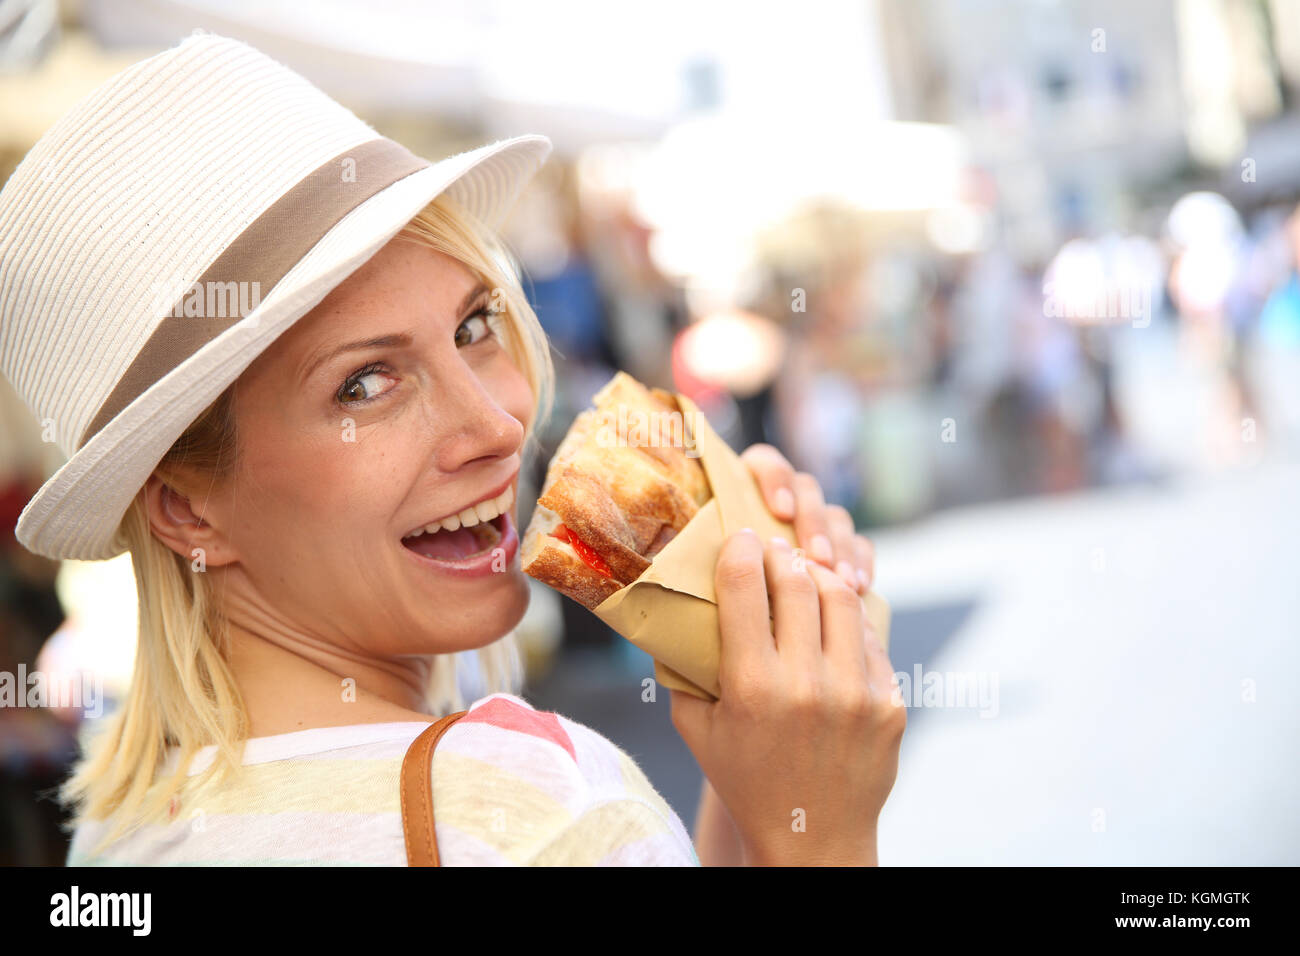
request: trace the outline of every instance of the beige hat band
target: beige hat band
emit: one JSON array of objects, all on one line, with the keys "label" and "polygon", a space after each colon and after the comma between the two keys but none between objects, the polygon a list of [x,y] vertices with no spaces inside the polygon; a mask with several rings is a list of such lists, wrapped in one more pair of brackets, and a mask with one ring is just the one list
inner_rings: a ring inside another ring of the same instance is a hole
[{"label": "beige hat band", "polygon": [[35,553],[56,559],[104,560],[127,550],[120,522],[152,472],[180,435],[287,330],[397,237],[431,200],[444,195],[485,232],[496,230],[553,149],[547,136],[529,134],[502,139],[431,162],[388,138],[300,75],[240,40],[202,32],[133,65],[98,87],[45,133],[0,189],[0,370],[69,458],[26,504],[14,530],[18,541]]},{"label": "beige hat band", "polygon": [[[179,300],[165,314],[83,432],[76,447],[81,448],[112,419],[170,371],[245,317],[239,303],[254,306],[347,214],[400,179],[431,165],[391,139],[377,138],[347,150],[320,165],[280,197],[243,230],[194,283],[186,285]],[[226,296],[233,287],[233,309]]]}]

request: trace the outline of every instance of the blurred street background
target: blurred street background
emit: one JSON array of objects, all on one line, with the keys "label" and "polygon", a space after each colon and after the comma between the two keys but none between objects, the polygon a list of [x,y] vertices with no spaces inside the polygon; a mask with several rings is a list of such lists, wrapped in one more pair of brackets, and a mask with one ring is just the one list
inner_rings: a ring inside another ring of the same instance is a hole
[{"label": "blurred street background", "polygon": [[[1300,864],[1300,699],[1282,686],[1300,662],[1300,0],[806,0],[800,3],[665,0],[645,5],[560,1],[276,0],[0,0],[0,182],[46,128],[106,77],[200,29],[242,39],[305,75],[384,133],[430,159],[520,133],[545,133],[557,149],[506,228],[531,300],[555,347],[560,393],[540,458],[520,493],[522,526],[553,445],[614,369],[691,396],[734,448],[770,441],[855,515],[877,544],[877,589],[893,606],[891,658],[911,697],[898,781],[880,822],[882,864]],[[0,670],[94,671],[111,697],[130,675],[135,607],[129,560],[55,565],[24,552],[10,532],[24,503],[60,462],[33,418],[0,380]],[[690,827],[702,778],[670,723],[668,693],[641,699],[653,662],[580,607],[539,586],[521,631],[532,703],[595,727],[633,756]],[[61,863],[66,852],[46,790],[66,773],[79,712],[0,707],[0,863]]]}]

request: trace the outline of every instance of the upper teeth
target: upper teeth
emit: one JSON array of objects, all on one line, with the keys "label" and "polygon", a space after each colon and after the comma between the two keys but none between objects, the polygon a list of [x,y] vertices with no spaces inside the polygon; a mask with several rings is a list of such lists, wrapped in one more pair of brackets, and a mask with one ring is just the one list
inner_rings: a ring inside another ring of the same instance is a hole
[{"label": "upper teeth", "polygon": [[506,511],[513,502],[513,487],[509,487],[494,499],[486,500],[428,525],[414,530],[403,536],[404,539],[427,533],[434,533],[443,529],[453,532],[462,526],[471,527],[481,522],[490,521]]}]

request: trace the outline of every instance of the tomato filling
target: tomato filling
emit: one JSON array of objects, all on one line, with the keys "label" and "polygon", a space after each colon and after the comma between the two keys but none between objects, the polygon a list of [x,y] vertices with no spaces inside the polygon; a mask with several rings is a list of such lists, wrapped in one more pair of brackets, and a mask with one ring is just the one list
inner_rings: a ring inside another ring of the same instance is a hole
[{"label": "tomato filling", "polygon": [[584,542],[573,532],[561,523],[550,535],[555,538],[569,543],[584,562],[603,576],[609,578],[613,577],[612,571],[594,550]]}]

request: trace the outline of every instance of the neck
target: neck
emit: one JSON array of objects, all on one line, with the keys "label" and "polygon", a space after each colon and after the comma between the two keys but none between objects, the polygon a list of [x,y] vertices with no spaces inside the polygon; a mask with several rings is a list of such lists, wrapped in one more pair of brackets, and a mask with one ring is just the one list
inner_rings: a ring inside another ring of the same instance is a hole
[{"label": "neck", "polygon": [[249,737],[267,736],[311,728],[380,722],[430,720],[423,694],[433,662],[427,657],[414,657],[398,660],[377,660],[346,652],[321,641],[275,629],[252,627],[232,620],[229,629],[229,663],[249,716]]}]

